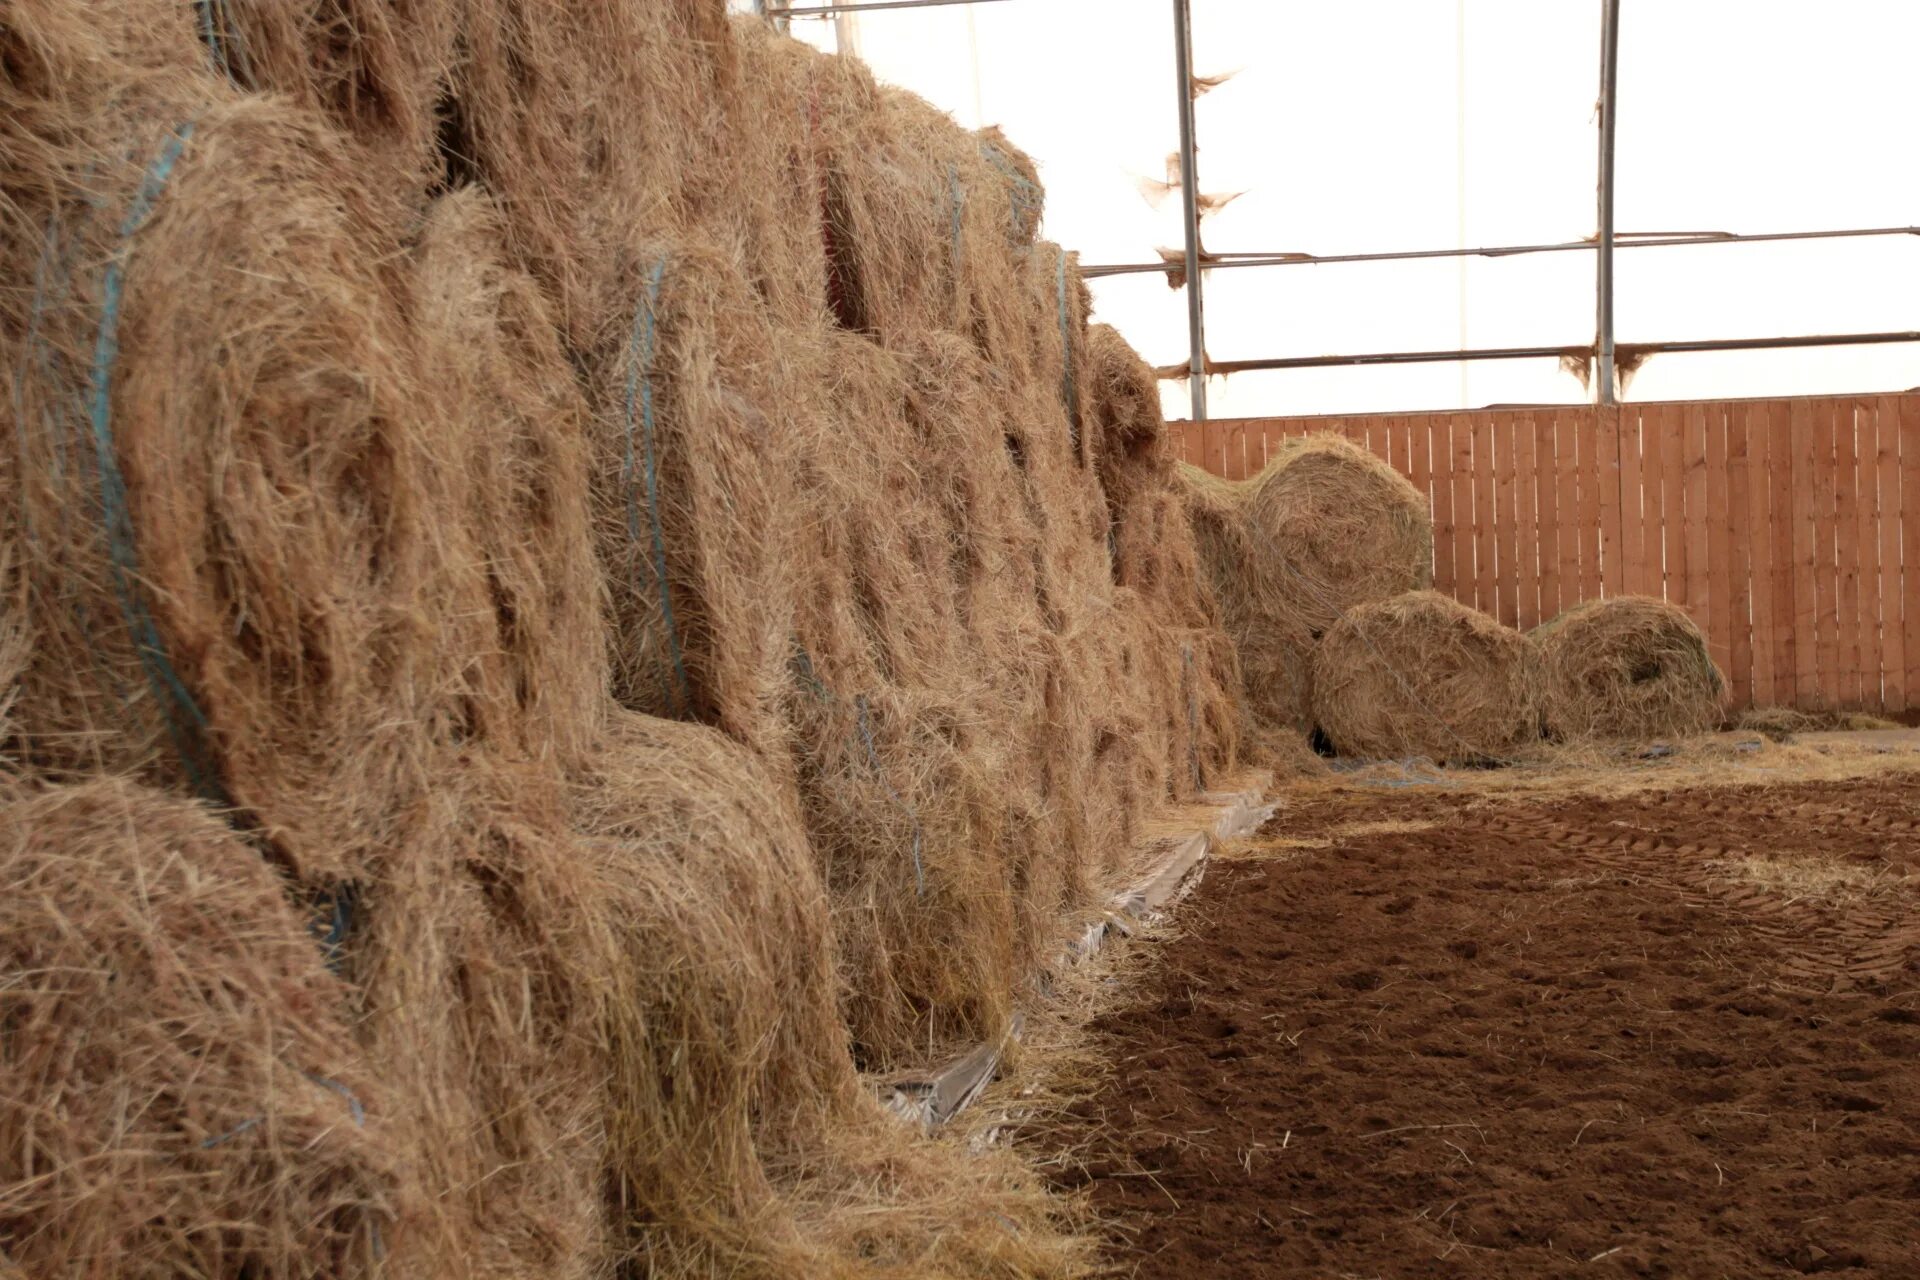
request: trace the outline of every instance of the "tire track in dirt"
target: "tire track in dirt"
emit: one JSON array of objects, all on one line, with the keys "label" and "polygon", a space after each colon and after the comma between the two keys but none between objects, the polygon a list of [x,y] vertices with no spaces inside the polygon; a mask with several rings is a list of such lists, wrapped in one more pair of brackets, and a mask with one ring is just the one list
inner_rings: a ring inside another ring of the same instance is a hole
[{"label": "tire track in dirt", "polygon": [[[1920,924],[1916,923],[1914,895],[1903,890],[1832,906],[1809,897],[1793,897],[1740,879],[1727,864],[1759,856],[1752,843],[1693,842],[1655,832],[1615,833],[1571,825],[1535,812],[1507,814],[1493,812],[1470,824],[1499,837],[1562,847],[1580,852],[1588,862],[1670,890],[1691,906],[1718,906],[1737,912],[1752,929],[1777,949],[1779,974],[1790,981],[1838,990],[1887,982],[1920,959]],[[1913,820],[1858,813],[1835,815],[1822,806],[1806,804],[1779,809],[1747,809],[1711,802],[1691,807],[1688,816],[1778,823],[1832,816],[1842,828],[1907,833],[1916,829]]]}]

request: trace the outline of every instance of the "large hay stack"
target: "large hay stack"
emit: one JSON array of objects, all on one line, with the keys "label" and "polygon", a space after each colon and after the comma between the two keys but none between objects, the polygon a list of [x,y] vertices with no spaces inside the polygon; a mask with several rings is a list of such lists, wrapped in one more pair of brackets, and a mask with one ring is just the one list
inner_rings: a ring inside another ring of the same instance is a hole
[{"label": "large hay stack", "polygon": [[[25,0],[0,17],[0,271],[0,397],[16,420],[0,453],[0,664],[9,804],[0,855],[11,946],[127,957],[126,982],[31,986],[36,1032],[0,1088],[0,1220],[67,1253],[46,1269],[88,1272],[120,1220],[152,1273],[547,1275],[1064,1275],[1079,1264],[1045,1197],[1011,1158],[969,1159],[892,1127],[857,1076],[1001,1033],[1017,991],[1118,868],[1154,805],[1207,787],[1235,766],[1234,664],[1175,489],[1149,378],[1115,335],[1093,333],[1071,253],[1041,240],[1034,166],[1009,145],[705,0],[633,0],[580,12],[530,5]],[[150,1105],[119,1144],[98,1136],[139,1060]],[[37,1110],[64,1088],[92,1131],[46,1129]],[[60,1057],[59,1030],[104,1026],[98,1053]],[[123,1186],[74,1190],[80,1159],[123,1171]],[[236,972],[222,998],[181,975]]]},{"label": "large hay stack", "polygon": [[1542,654],[1547,729],[1552,736],[1563,741],[1616,738],[1637,739],[1698,733],[1712,729],[1722,716],[1726,682],[1709,654],[1705,637],[1682,609],[1650,597],[1626,596],[1578,604],[1532,632]]},{"label": "large hay stack", "polygon": [[1537,656],[1530,638],[1444,595],[1422,590],[1350,608],[1321,639],[1313,652],[1311,705],[1315,724],[1341,756],[1394,759],[1422,756],[1443,764],[1507,761],[1540,739]]}]

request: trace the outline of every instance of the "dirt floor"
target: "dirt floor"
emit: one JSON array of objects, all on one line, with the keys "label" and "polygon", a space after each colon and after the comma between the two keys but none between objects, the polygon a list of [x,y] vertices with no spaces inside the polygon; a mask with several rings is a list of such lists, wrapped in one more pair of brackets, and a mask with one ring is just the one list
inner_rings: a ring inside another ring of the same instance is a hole
[{"label": "dirt floor", "polygon": [[1062,1184],[1083,1187],[1113,1228],[1115,1270],[1144,1277],[1541,1276],[1612,1274],[1698,1278],[1830,1274],[1920,1278],[1920,775],[1854,781],[1616,794],[1493,794],[1443,785],[1334,786],[1301,793],[1250,845],[1217,861],[1117,1008],[1097,1020],[1095,1047],[1114,1075],[1067,1115]]}]

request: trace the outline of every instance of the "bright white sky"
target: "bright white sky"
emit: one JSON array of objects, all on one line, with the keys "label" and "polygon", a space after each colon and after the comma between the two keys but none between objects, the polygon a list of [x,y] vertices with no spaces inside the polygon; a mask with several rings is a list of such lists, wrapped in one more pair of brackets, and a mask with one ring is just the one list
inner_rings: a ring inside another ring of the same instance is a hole
[{"label": "bright white sky", "polygon": [[[1594,233],[1600,0],[1192,0],[1196,73],[1237,73],[1196,102],[1201,191],[1246,193],[1202,224],[1209,251],[1358,252],[1565,241]],[[1910,64],[1920,41],[1920,3],[1910,0],[1622,0],[1617,230],[1765,232],[1920,224],[1920,166],[1911,157],[1920,86]],[[791,21],[795,35],[833,50],[837,24],[881,77],[920,92],[970,127],[996,123],[1037,160],[1048,194],[1045,235],[1080,251],[1086,264],[1153,261],[1155,247],[1181,244],[1178,192],[1151,206],[1139,179],[1164,177],[1178,138],[1169,0],[1007,0],[1002,2]],[[1204,281],[1208,349],[1216,359],[1588,342],[1594,330],[1593,254],[1581,252],[1505,258],[1213,270]],[[1920,236],[1623,251],[1616,256],[1618,342],[1920,329]],[[1586,399],[1578,382],[1545,360],[1249,373],[1209,383],[1213,417],[1420,409]],[[1904,389],[1920,383],[1920,345],[1656,356],[1629,385],[1628,399],[1700,398]],[[1096,317],[1114,324],[1156,365],[1186,361],[1185,299],[1156,274],[1093,280]],[[1164,383],[1169,414],[1186,417],[1185,382]]]}]

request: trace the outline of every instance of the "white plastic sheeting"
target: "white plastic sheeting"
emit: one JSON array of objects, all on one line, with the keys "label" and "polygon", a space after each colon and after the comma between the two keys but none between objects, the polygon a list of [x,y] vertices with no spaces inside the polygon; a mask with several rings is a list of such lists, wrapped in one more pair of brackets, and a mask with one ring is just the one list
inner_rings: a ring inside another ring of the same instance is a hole
[{"label": "white plastic sheeting", "polygon": [[[1354,0],[1333,6],[1292,0],[1191,0],[1196,74],[1226,77],[1195,105],[1201,193],[1237,196],[1203,221],[1202,242],[1211,251],[1342,253],[1573,241],[1594,234],[1599,0]],[[1618,230],[1768,232],[1920,223],[1920,171],[1905,143],[1920,112],[1920,83],[1906,66],[1920,37],[1920,7],[1909,0],[1855,0],[1813,7],[1786,0],[1622,0],[1617,201]],[[1085,263],[1150,262],[1181,243],[1178,191],[1166,188],[1177,132],[1170,0],[1008,0],[792,22],[793,33],[830,49],[850,41],[882,77],[920,92],[970,126],[997,123],[1038,161],[1049,194],[1045,234],[1081,251]],[[1215,359],[1591,342],[1593,334],[1593,254],[1212,270],[1205,277],[1207,348]],[[1877,239],[1620,250],[1615,257],[1619,342],[1920,329],[1920,236]],[[1212,416],[1396,410],[1586,399],[1580,383],[1550,359],[1247,373],[1210,381]],[[1657,356],[1627,388],[1633,399],[1887,390],[1920,384],[1920,345]],[[1157,365],[1186,362],[1185,299],[1156,274],[1093,280],[1096,310]],[[1184,382],[1164,383],[1168,412],[1185,415]]]}]

